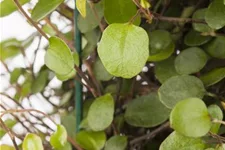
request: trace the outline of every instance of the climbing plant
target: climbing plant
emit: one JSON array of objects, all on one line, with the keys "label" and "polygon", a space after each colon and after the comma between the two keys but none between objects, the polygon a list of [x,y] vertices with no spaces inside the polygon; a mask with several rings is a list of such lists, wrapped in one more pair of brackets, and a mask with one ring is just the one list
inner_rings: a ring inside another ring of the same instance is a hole
[{"label": "climbing plant", "polygon": [[[59,150],[102,150],[218,150],[225,149],[225,123],[224,119],[225,105],[225,0],[86,0],[38,0],[36,4],[31,0],[3,0],[0,4],[1,12],[0,17],[6,17],[16,11],[21,13],[30,25],[38,31],[23,40],[12,38],[0,42],[0,59],[5,71],[0,75],[9,77],[9,87],[0,93],[2,101],[0,105],[1,109],[0,130],[0,138],[7,134],[12,141],[11,145],[2,144],[0,148],[4,150],[48,150],[52,149]],[[48,102],[54,108],[49,112],[42,112],[32,105],[31,96]],[[19,56],[23,56],[25,67],[11,67],[10,62]],[[44,49],[44,65],[35,72],[35,64],[39,62],[38,52]],[[31,62],[28,58],[27,53],[36,42],[37,47],[33,52]],[[24,132],[15,131],[15,125],[20,125]],[[59,86],[51,86],[54,81],[61,81]],[[60,27],[60,23],[67,23],[66,29]],[[8,88],[14,89],[15,94],[9,93]],[[56,23],[53,18],[55,14],[59,15]],[[83,85],[81,90],[76,90],[80,88],[79,84]],[[79,53],[79,43],[82,49]],[[57,99],[56,103],[53,99]]]}]

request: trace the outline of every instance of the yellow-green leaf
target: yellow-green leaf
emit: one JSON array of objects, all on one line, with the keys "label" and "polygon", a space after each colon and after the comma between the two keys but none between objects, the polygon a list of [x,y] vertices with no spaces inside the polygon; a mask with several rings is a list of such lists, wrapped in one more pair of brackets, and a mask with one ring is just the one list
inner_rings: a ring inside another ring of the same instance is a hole
[{"label": "yellow-green leaf", "polygon": [[86,0],[76,0],[76,7],[79,12],[81,15],[81,16],[85,18],[86,16]]},{"label": "yellow-green leaf", "polygon": [[28,134],[27,134],[23,142],[22,146],[23,150],[44,150],[41,139],[40,137],[34,134],[30,133]]}]

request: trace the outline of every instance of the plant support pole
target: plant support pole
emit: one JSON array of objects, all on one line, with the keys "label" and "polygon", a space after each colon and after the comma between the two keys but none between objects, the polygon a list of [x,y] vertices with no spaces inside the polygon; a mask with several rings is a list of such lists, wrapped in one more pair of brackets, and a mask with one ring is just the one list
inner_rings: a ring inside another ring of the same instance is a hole
[{"label": "plant support pole", "polygon": [[[75,80],[74,79],[75,87],[75,104],[76,120],[76,133],[80,132],[79,131],[79,127],[82,117],[82,86],[80,82]],[[75,41],[75,47],[80,59],[81,60],[81,35],[80,31],[79,31],[77,22],[79,13],[75,5],[74,14],[74,27],[75,39],[74,37]],[[80,60],[80,66],[79,66],[81,70],[82,60],[81,62]],[[75,1],[75,3],[76,4],[76,0]]]}]

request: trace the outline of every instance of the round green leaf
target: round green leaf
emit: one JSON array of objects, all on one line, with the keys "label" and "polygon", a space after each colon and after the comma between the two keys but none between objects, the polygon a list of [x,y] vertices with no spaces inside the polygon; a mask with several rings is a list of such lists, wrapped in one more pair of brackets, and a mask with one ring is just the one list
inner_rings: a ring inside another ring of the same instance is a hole
[{"label": "round green leaf", "polygon": [[201,99],[197,98],[188,98],[177,103],[173,109],[171,113],[170,118],[171,127],[176,131],[186,136],[191,137],[201,137],[207,134],[209,131],[211,127],[212,123],[211,124],[211,119],[206,106],[204,102]]},{"label": "round green leaf", "polygon": [[203,50],[197,47],[192,47],[187,49],[186,49],[181,52],[176,58],[175,61],[175,65],[176,71],[180,74],[190,74],[198,72],[204,67],[207,61],[207,56]]},{"label": "round green leaf", "polygon": [[[46,24],[42,26],[42,29],[43,31],[51,36],[55,36],[57,34],[56,31],[52,28],[53,27],[48,24]],[[57,27],[54,23],[53,25],[57,28]]]},{"label": "round green leaf", "polygon": [[205,15],[205,19],[207,23],[211,28],[215,29],[219,29],[223,27],[224,25],[225,27],[225,5],[223,4],[223,0],[213,0],[211,4],[209,6],[207,10]]},{"label": "round green leaf", "polygon": [[125,150],[127,145],[127,137],[125,136],[114,136],[112,137],[107,141],[105,145],[105,149],[103,150]]},{"label": "round green leaf", "polygon": [[7,127],[11,129],[15,124],[16,126],[17,121],[16,120],[8,119],[4,121],[4,123]]},{"label": "round green leaf", "polygon": [[22,48],[21,42],[13,38],[14,39],[9,39],[1,42],[0,45],[0,60],[4,61],[5,60],[9,58],[15,57],[16,56],[21,53],[21,46]]},{"label": "round green leaf", "polygon": [[204,48],[205,48],[206,52],[211,56],[216,58],[225,59],[225,37],[223,36],[217,36],[215,39],[206,44]]},{"label": "round green leaf", "polygon": [[57,148],[62,148],[64,145],[65,147],[65,145],[67,141],[67,133],[65,128],[63,128],[65,127],[61,125],[57,125],[57,131],[51,135],[50,139],[50,143],[52,147]]},{"label": "round green leaf", "polygon": [[184,39],[184,43],[189,46],[199,46],[204,44],[211,40],[211,36],[203,36],[198,32],[197,32],[194,30],[190,30],[186,35]]},{"label": "round green leaf", "polygon": [[193,76],[185,75],[181,75],[183,76],[176,76],[172,77],[165,81],[159,89],[158,92],[160,101],[167,107],[169,108],[173,108],[176,104],[178,102],[184,99],[191,97],[196,97],[201,98],[203,97],[205,93],[205,89],[203,83],[197,78]]},{"label": "round green leaf", "polygon": [[51,37],[49,40],[49,45],[50,45],[46,53],[45,58],[45,62],[46,66],[57,74],[62,80],[66,80],[70,78],[71,76],[75,74],[74,67],[74,59],[70,50],[66,43],[61,40],[60,38],[56,37]]},{"label": "round green leaf", "polygon": [[175,46],[172,40],[170,33],[164,30],[156,30],[150,33],[149,34],[149,41],[150,39],[149,48],[149,55],[148,61],[158,61],[163,60],[167,58],[174,52]]},{"label": "round green leaf", "polygon": [[41,139],[40,137],[34,134],[30,133],[29,134],[28,133],[24,139],[22,146],[23,150],[44,150]]},{"label": "round green leaf", "polygon": [[93,131],[100,131],[105,129],[112,123],[114,112],[114,101],[112,96],[110,95],[112,94],[106,94],[106,95],[99,97],[92,103],[89,109],[87,117],[88,123],[90,127]]},{"label": "round green leaf", "polygon": [[[17,10],[17,6],[15,4],[13,0],[3,0],[2,2],[1,0],[0,6],[1,10],[0,17],[3,17],[8,15],[12,13]],[[25,5],[24,4],[29,2],[31,0],[18,0],[21,5]]]},{"label": "round green leaf", "polygon": [[206,146],[205,145],[204,141],[200,138],[193,138],[184,136],[175,131],[169,135],[162,143],[160,146],[159,150],[204,150]]},{"label": "round green leaf", "polygon": [[18,79],[22,73],[22,68],[15,68],[10,74],[10,82],[11,84],[16,83]]},{"label": "round green leaf", "polygon": [[200,78],[206,87],[213,85],[217,83],[223,79],[224,77],[225,79],[225,67],[221,68],[218,68],[214,69],[211,71],[201,76]]},{"label": "round green leaf", "polygon": [[5,144],[1,145],[0,146],[0,150],[15,150],[15,148],[11,146],[7,145],[3,145]]},{"label": "round green leaf", "polygon": [[135,76],[141,71],[145,64],[147,60],[148,54],[148,42],[149,40],[146,31],[141,28],[131,24],[112,24],[107,27],[103,33],[103,35],[98,47],[98,53],[101,60],[107,71],[111,74],[118,77],[129,78],[131,78]]},{"label": "round green leaf", "polygon": [[[215,105],[211,105],[208,107],[208,111],[211,117],[211,118],[221,120],[223,119],[223,113],[219,106]],[[213,123],[211,129],[209,130],[213,133],[217,134],[219,130],[221,124],[217,123]]]},{"label": "round green leaf", "polygon": [[[195,30],[199,32],[210,32],[214,29],[211,29],[208,25],[204,24],[197,23],[193,23],[192,25],[194,30]],[[204,21],[205,17],[205,14],[207,10],[206,8],[202,9],[199,9],[195,11],[192,17],[194,19],[203,19]]]},{"label": "round green leaf", "polygon": [[152,93],[146,96],[142,96],[135,99],[131,102],[128,105],[125,114],[125,119],[128,124],[139,127],[153,127],[158,125],[162,123],[168,119],[169,117],[170,111],[171,110],[167,108],[160,102],[158,97],[156,93]]},{"label": "round green leaf", "polygon": [[49,1],[43,0],[39,0],[38,3],[37,3],[32,11],[31,16],[33,20],[38,22],[39,21],[46,17],[49,14],[53,11],[62,3],[63,3],[64,0],[53,0]]},{"label": "round green leaf", "polygon": [[100,59],[98,59],[94,62],[93,71],[95,76],[97,80],[106,81],[110,80],[113,76],[107,72],[107,71],[103,65]]},{"label": "round green leaf", "polygon": [[[84,19],[80,14],[78,17],[78,26],[79,30],[83,33],[86,33],[92,30],[98,26],[99,24],[99,20],[97,20],[95,14],[88,4],[87,2],[86,11],[86,16]],[[102,18],[104,13],[103,10],[103,2],[98,2],[100,3],[94,4],[94,7],[100,19]]]},{"label": "round green leaf", "polygon": [[155,63],[155,75],[158,80],[162,83],[163,83],[168,79],[171,77],[178,75],[178,74],[175,68],[174,63],[175,57],[171,56],[173,57],[169,57],[168,59],[158,62]]},{"label": "round green leaf", "polygon": [[43,70],[41,71],[40,71],[38,76],[36,78],[32,84],[31,89],[31,90],[33,94],[38,93],[44,90],[45,87],[48,79],[48,70]]},{"label": "round green leaf", "polygon": [[64,116],[61,116],[61,120],[62,124],[66,129],[68,135],[73,138],[75,137],[76,133],[74,129],[76,128],[76,122],[75,113],[71,112],[73,113],[71,113]]},{"label": "round green leaf", "polygon": [[83,148],[87,150],[99,150],[103,148],[105,144],[106,140],[106,136],[104,132],[101,131],[101,132],[84,131],[80,131],[76,136],[76,142]]},{"label": "round green leaf", "polygon": [[[104,16],[108,24],[117,23],[125,23],[130,21],[132,17],[136,15],[137,10],[136,6],[133,1],[129,0],[104,0]],[[134,22],[135,25],[139,25],[141,20],[139,15]]]},{"label": "round green leaf", "polygon": [[62,148],[56,149],[54,150],[72,150],[73,149],[70,143],[68,142],[66,142],[66,143]]}]

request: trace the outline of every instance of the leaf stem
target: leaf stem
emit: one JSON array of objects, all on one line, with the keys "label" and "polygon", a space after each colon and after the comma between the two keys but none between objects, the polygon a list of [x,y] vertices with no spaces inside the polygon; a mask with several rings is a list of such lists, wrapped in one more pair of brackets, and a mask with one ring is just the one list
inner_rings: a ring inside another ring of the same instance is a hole
[{"label": "leaf stem", "polygon": [[18,146],[15,140],[15,137],[10,130],[5,124],[3,120],[2,120],[0,116],[0,124],[2,127],[8,134],[11,139],[16,150],[19,150]]},{"label": "leaf stem", "polygon": [[225,125],[225,121],[219,120],[215,118],[211,121],[214,123],[217,123]]},{"label": "leaf stem", "polygon": [[170,124],[168,123],[170,122],[167,122],[165,123],[148,134],[138,137],[130,141],[130,145],[132,145],[141,141],[146,140],[150,140],[154,138],[157,134],[165,130],[166,129],[168,129]]}]

